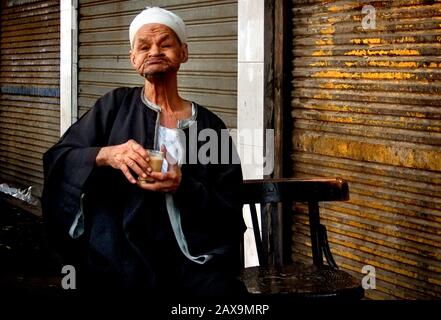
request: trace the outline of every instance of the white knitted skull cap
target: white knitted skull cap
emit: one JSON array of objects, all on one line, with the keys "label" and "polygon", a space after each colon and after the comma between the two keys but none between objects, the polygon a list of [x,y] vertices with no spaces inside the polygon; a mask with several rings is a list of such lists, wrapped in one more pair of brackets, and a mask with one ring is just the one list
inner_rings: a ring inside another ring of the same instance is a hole
[{"label": "white knitted skull cap", "polygon": [[184,21],[178,16],[172,12],[158,7],[145,7],[147,8],[137,15],[133,20],[130,25],[129,31],[130,43],[132,50],[134,43],[134,39],[137,32],[143,25],[150,24],[155,24],[155,23],[164,25],[168,27],[174,31],[182,43],[187,43],[186,27]]}]

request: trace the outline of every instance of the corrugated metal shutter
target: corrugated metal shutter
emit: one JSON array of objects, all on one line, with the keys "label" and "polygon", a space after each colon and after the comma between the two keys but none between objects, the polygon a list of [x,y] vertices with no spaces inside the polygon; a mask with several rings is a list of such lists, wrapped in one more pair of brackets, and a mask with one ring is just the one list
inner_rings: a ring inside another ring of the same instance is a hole
[{"label": "corrugated metal shutter", "polygon": [[42,154],[59,139],[59,1],[4,0],[1,5],[0,44],[0,181],[5,181],[21,186],[35,186],[35,195],[40,195],[43,175],[42,170]]},{"label": "corrugated metal shutter", "polygon": [[236,127],[237,55],[237,1],[226,0],[212,1],[179,0],[155,1],[100,1],[80,0],[79,13],[80,17],[79,30],[79,111],[80,115],[90,108],[97,98],[114,88],[122,86],[137,86],[143,84],[143,79],[133,70],[127,55],[130,49],[128,37],[128,27],[134,16],[140,12],[146,5],[162,7],[173,11],[182,17],[187,25],[189,37],[189,46],[190,58],[188,62],[182,65],[179,78],[180,93],[185,97],[209,108],[220,116],[229,127]]},{"label": "corrugated metal shutter", "polygon": [[[437,1],[305,1],[293,1],[293,89],[292,93],[293,143],[292,163],[295,176],[338,176],[348,180],[350,185],[351,201],[324,206],[323,223],[328,226],[331,248],[339,265],[362,279],[361,269],[365,264],[376,267],[376,290],[367,290],[367,297],[375,299],[388,298],[401,298],[418,299],[441,297],[441,56],[441,3]],[[305,255],[309,246],[306,215],[294,214],[294,227],[293,252]],[[362,28],[362,21],[367,15],[362,13],[363,5],[372,5],[376,10],[376,29]],[[305,212],[301,205],[296,205],[296,211]]]}]

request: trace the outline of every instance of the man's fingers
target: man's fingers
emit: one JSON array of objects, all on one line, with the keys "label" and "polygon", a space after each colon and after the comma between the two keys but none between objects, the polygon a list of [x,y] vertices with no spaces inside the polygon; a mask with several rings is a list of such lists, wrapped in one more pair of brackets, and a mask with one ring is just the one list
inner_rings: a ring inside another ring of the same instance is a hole
[{"label": "man's fingers", "polygon": [[131,139],[130,138],[127,142],[128,145],[133,148],[133,146],[137,145],[138,144],[135,140]]},{"label": "man's fingers", "polygon": [[133,183],[134,185],[137,181],[134,178],[130,172],[130,171],[126,164],[122,164],[120,170],[121,168],[121,170],[129,182]]},{"label": "man's fingers", "polygon": [[135,153],[141,157],[141,158],[145,159],[149,156],[148,155],[146,151],[143,146],[136,142],[135,140],[131,139],[124,144],[125,146],[125,152],[128,153]]},{"label": "man's fingers", "polygon": [[134,161],[135,161],[138,166],[140,167],[143,172],[147,170],[148,166],[149,166],[147,161],[145,157],[143,157],[137,153],[133,152],[128,156],[128,157]]},{"label": "man's fingers", "polygon": [[160,191],[160,186],[157,182],[153,183],[147,183],[140,181],[138,181],[137,185],[144,190],[153,191]]},{"label": "man's fingers", "polygon": [[157,180],[154,182],[148,183],[144,183],[140,181],[138,181],[137,185],[143,189],[145,190],[161,192],[168,192],[173,189],[170,185],[170,184],[171,183]]},{"label": "man's fingers", "polygon": [[156,180],[161,181],[167,180],[168,178],[167,174],[166,173],[158,172],[152,172],[151,171],[150,176]]},{"label": "man's fingers", "polygon": [[133,176],[134,173],[140,177],[146,178],[147,176],[146,172],[149,168],[148,161],[148,157],[147,153],[143,147],[133,139],[129,139],[125,144],[114,146],[113,145],[111,154],[113,154],[113,158],[110,163],[112,167],[116,169],[120,169],[123,173],[129,182],[134,183],[137,181]]},{"label": "man's fingers", "polygon": [[142,158],[145,159],[148,157],[147,151],[139,144],[132,140],[131,146],[132,150]]},{"label": "man's fingers", "polygon": [[160,172],[151,172],[150,175],[151,177],[160,182],[164,182],[169,181],[174,182],[179,181],[178,184],[180,181],[180,173],[178,172],[168,172],[164,173]]},{"label": "man's fingers", "polygon": [[127,166],[128,167],[138,175],[138,176],[147,177],[147,176],[144,171],[138,164],[136,161],[128,157],[125,163]]},{"label": "man's fingers", "polygon": [[[151,183],[143,183],[139,181],[138,182],[137,184],[141,189],[150,191],[161,192],[175,192],[177,189],[178,185],[171,180],[165,175],[162,177],[157,174],[159,173],[154,173],[150,175],[155,177],[155,181]],[[162,179],[164,180],[159,180]]]}]

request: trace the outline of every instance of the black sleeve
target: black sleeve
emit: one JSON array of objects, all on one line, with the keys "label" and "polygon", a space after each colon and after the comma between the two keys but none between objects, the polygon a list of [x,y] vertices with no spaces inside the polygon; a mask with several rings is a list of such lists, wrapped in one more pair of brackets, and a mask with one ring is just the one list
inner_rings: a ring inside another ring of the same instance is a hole
[{"label": "black sleeve", "polygon": [[[240,192],[243,181],[241,165],[238,161],[232,161],[232,159],[239,159],[237,152],[231,137],[229,137],[229,150],[230,158],[228,164],[222,164],[220,157],[217,164],[210,164],[206,165],[207,176],[203,176],[195,174],[190,170],[185,170],[193,165],[183,165],[182,176],[182,181],[175,194],[175,198],[180,209],[183,220],[196,220],[205,228],[213,232],[222,231],[225,233],[225,228],[232,234],[241,235],[245,229],[242,216],[242,202],[240,198]],[[218,127],[216,131],[219,136],[221,135],[221,130],[226,130],[225,124],[221,123]],[[221,147],[219,142],[219,157],[221,153]]]},{"label": "black sleeve", "polygon": [[106,142],[106,137],[113,121],[118,106],[121,102],[122,91],[114,90],[98,100],[93,107],[85,115],[69,128],[59,141],[43,155],[44,183],[42,198],[42,209],[50,236],[66,238],[70,228],[79,210],[80,197],[87,181],[95,166],[95,161],[98,151]]}]

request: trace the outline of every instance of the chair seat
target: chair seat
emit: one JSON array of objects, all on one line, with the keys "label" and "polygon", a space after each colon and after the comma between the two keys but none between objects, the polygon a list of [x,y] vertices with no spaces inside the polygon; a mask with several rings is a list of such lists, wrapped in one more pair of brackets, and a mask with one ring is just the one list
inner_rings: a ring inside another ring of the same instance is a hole
[{"label": "chair seat", "polygon": [[364,294],[360,281],[343,271],[326,266],[319,267],[312,265],[306,265],[302,263],[298,263],[279,267],[272,266],[267,268],[259,267],[251,267],[243,269],[241,273],[241,279],[247,287],[249,293],[253,294],[272,295],[287,295],[299,298],[328,298],[361,299]]}]

